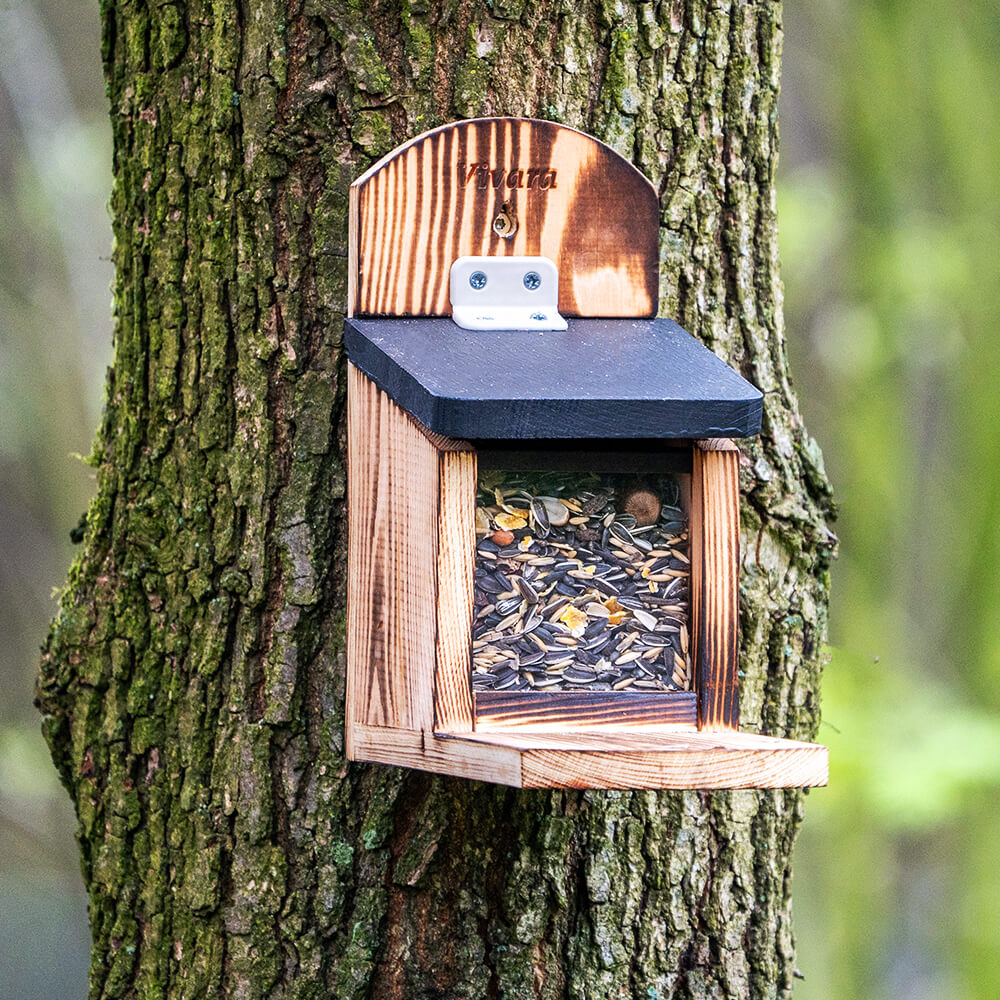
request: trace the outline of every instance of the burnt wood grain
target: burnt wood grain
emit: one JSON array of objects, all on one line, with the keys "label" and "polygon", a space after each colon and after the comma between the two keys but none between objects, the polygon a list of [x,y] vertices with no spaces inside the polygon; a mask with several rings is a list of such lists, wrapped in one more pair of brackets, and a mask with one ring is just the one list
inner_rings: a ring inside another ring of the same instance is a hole
[{"label": "burnt wood grain", "polygon": [[355,735],[355,758],[526,788],[672,788],[677,789],[805,787],[827,784],[828,752],[825,746],[739,732],[705,733],[674,728],[657,730],[608,728],[591,731],[512,729],[455,734],[434,734],[358,724]]},{"label": "burnt wood grain", "polygon": [[435,718],[455,731],[472,728],[472,709],[469,683],[475,458],[470,445],[429,434],[355,367],[348,365],[348,444],[349,560],[347,670],[347,743],[350,750],[354,726],[361,724],[416,730],[433,729]]},{"label": "burnt wood grain", "polygon": [[[346,745],[347,756],[524,788],[756,788],[825,784],[828,756],[826,747],[738,732],[738,682],[739,453],[728,439],[760,431],[762,394],[670,320],[648,318],[656,311],[658,214],[655,191],[629,163],[594,139],[552,123],[500,119],[460,123],[417,137],[372,167],[350,190],[348,365],[349,562]],[[690,624],[691,692],[634,695],[598,692],[471,692],[471,653],[476,491],[479,467],[604,472],[670,471],[678,476],[690,518]],[[524,333],[461,330],[448,319],[448,269],[463,254],[544,254],[560,267],[560,309],[571,318],[566,332]]]},{"label": "burnt wood grain", "polygon": [[601,439],[676,439],[750,436],[759,432],[763,394],[670,319],[621,320],[571,319],[567,331],[466,331],[447,319],[351,319],[345,322],[345,341],[350,359],[401,406],[431,430],[450,437],[501,440],[594,438]]},{"label": "burnt wood grain", "polygon": [[349,310],[356,315],[449,315],[448,277],[451,264],[462,255],[542,255],[554,260],[560,272],[559,310],[566,316],[651,316],[657,311],[659,202],[651,182],[625,158],[593,137],[555,122],[513,118],[495,118],[453,123],[418,136],[387,155],[354,182],[351,189],[351,240],[349,250]]},{"label": "burnt wood grain", "polygon": [[475,539],[475,496],[477,481],[476,453],[469,447],[438,451],[439,466],[437,595],[430,592],[426,595],[427,602],[436,604],[436,665],[434,675],[434,728],[457,732],[471,730],[474,724],[471,684],[470,639],[473,620],[473,586]]},{"label": "burnt wood grain", "polygon": [[730,730],[738,727],[738,582],[739,560],[739,451],[729,442],[718,444],[697,442],[694,449],[690,522],[692,577],[691,584],[694,681],[698,697],[698,726],[707,730]]},{"label": "burnt wood grain", "polygon": [[682,725],[695,726],[697,722],[696,696],[690,692],[662,693],[644,695],[595,692],[512,692],[485,691],[474,693],[476,728],[529,725],[555,725],[575,728],[608,725],[623,727],[651,725]]}]

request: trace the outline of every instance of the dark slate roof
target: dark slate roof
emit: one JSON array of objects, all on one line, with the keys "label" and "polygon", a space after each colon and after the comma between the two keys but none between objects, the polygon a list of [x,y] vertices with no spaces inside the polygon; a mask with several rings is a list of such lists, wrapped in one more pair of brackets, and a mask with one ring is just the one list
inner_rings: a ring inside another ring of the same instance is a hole
[{"label": "dark slate roof", "polygon": [[470,439],[636,439],[742,437],[760,432],[763,394],[670,319],[569,319],[567,331],[471,331],[461,329],[448,318],[354,318],[345,321],[345,340],[350,360],[400,405],[431,430],[450,437]]}]

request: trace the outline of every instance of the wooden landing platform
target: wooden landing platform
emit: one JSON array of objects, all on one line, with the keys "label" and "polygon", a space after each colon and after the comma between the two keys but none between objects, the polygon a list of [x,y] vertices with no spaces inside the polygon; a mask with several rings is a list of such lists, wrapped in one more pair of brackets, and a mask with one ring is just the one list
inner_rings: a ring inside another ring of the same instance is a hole
[{"label": "wooden landing platform", "polygon": [[739,732],[718,733],[653,726],[576,733],[535,727],[451,734],[355,725],[349,750],[350,759],[391,764],[525,788],[698,789],[807,787],[825,785],[828,779],[828,751],[826,746]]}]

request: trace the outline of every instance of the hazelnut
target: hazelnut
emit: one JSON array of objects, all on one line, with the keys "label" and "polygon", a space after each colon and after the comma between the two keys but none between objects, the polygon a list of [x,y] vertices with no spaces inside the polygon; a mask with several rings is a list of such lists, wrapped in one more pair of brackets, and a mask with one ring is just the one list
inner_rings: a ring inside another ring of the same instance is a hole
[{"label": "hazelnut", "polygon": [[638,488],[630,491],[625,497],[623,503],[623,510],[635,517],[637,526],[647,526],[655,523],[660,515],[661,505],[659,498],[650,489]]}]

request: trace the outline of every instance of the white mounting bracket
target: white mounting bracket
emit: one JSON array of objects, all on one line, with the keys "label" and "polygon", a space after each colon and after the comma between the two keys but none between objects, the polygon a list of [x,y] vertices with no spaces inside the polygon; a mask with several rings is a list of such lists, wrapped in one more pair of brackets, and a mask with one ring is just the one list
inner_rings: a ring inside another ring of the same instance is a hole
[{"label": "white mounting bracket", "polygon": [[558,313],[558,269],[551,259],[539,256],[464,256],[455,260],[450,271],[450,297],[453,321],[461,328],[472,330],[567,330],[566,320]]}]

